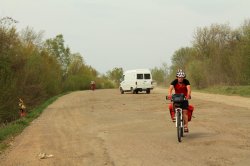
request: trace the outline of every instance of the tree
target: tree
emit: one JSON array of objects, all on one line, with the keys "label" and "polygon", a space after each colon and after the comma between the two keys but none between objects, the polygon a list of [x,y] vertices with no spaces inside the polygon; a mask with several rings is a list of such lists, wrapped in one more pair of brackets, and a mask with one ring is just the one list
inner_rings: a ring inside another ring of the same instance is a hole
[{"label": "tree", "polygon": [[68,67],[70,63],[70,51],[69,47],[65,47],[64,45],[64,41],[63,36],[61,33],[59,36],[58,34],[55,38],[49,39],[46,40],[44,45],[47,50],[50,54],[51,56],[55,56],[57,59],[62,68],[64,75],[67,73]]},{"label": "tree", "polygon": [[70,60],[71,58],[70,63],[68,67],[68,73],[66,74],[71,75],[83,74],[84,72],[84,68],[86,68],[84,61],[82,57],[79,53],[74,53],[76,54],[72,54]]},{"label": "tree", "polygon": [[239,42],[240,44],[238,48],[239,50],[238,52],[239,56],[237,56],[236,63],[237,61],[239,65],[237,66],[241,69],[240,73],[237,74],[240,76],[241,76],[240,83],[246,85],[250,85],[250,48],[250,18],[249,20],[245,20],[243,25],[242,25],[239,30],[241,33],[241,37],[240,35]]},{"label": "tree", "polygon": [[120,81],[120,80],[122,77],[123,73],[123,69],[122,68],[118,68],[116,67],[111,70],[107,72],[107,77],[114,82],[114,83],[118,88]]},{"label": "tree", "polygon": [[180,50],[175,51],[175,52],[171,60],[172,60],[172,64],[177,67],[183,69],[185,69],[187,64],[193,59],[192,56],[193,56],[193,52],[194,52],[193,48],[187,47],[183,48],[178,49]]},{"label": "tree", "polygon": [[158,85],[162,85],[166,84],[167,79],[169,75],[169,68],[167,64],[165,63],[163,63],[161,67],[158,68],[156,67],[152,69],[151,70],[152,75],[153,79],[154,80],[156,81]]}]

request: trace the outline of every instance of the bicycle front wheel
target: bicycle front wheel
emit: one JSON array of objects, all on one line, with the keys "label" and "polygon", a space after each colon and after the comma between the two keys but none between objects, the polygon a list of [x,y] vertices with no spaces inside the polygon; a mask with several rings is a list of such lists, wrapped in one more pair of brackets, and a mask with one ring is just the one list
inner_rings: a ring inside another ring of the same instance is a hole
[{"label": "bicycle front wheel", "polygon": [[180,112],[176,112],[176,116],[177,130],[177,134],[178,142],[181,142],[181,138],[183,134],[182,131],[181,121],[181,117],[179,116],[181,116]]}]

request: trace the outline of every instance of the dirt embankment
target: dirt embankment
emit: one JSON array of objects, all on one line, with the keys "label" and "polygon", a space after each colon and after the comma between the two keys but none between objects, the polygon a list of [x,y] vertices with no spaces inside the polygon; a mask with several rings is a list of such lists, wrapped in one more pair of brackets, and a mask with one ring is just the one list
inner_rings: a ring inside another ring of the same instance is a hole
[{"label": "dirt embankment", "polygon": [[[151,94],[129,94],[131,93],[120,94],[118,90],[110,90],[80,91],[69,94],[60,98],[48,107],[39,118],[33,121],[31,125],[25,129],[23,133],[14,139],[13,144],[5,153],[1,155],[1,165],[8,166],[17,166],[21,165],[30,166],[37,166],[41,165],[48,166],[52,165],[61,166],[77,165],[82,166],[150,166],[154,165],[161,166],[184,166],[198,166],[202,165],[209,166],[228,166],[233,165],[242,166],[250,164],[250,99],[234,96],[228,96],[197,93],[193,92],[191,102],[195,107],[194,117],[189,124],[190,133],[186,134],[181,143],[178,143],[176,135],[176,129],[174,125],[170,120],[167,104],[165,97],[167,90],[161,89],[154,89]],[[53,156],[49,158],[40,159],[39,153],[45,153]]]}]

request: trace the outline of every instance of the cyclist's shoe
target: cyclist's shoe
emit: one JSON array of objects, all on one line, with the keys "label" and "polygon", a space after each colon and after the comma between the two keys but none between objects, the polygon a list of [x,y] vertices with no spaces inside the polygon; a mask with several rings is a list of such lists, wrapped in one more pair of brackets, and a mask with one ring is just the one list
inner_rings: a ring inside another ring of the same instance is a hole
[{"label": "cyclist's shoe", "polygon": [[174,116],[172,119],[172,123],[173,121],[175,124],[176,120]]},{"label": "cyclist's shoe", "polygon": [[189,129],[186,127],[184,127],[184,132],[187,133],[189,132]]}]

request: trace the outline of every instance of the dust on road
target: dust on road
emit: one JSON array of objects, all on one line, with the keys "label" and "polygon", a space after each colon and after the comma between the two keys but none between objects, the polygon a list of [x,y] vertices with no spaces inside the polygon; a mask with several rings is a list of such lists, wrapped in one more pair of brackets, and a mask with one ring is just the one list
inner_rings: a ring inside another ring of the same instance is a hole
[{"label": "dust on road", "polygon": [[[198,93],[193,92],[190,103],[195,106],[194,117],[189,125],[190,133],[186,134],[181,143],[177,142],[176,129],[170,118],[165,97],[167,90],[156,88],[149,94],[134,94],[126,93],[121,95],[117,89],[108,90],[80,91],[71,93],[60,98],[48,107],[39,118],[33,121],[31,125],[24,130],[24,132],[15,138],[12,146],[1,155],[1,165],[8,166],[54,166],[67,166],[71,165],[78,166],[144,166],[198,166],[202,165],[207,166],[229,166],[231,165],[242,166],[250,164],[250,99],[234,96],[227,96]],[[39,153],[53,154],[51,158],[39,159]]]}]

